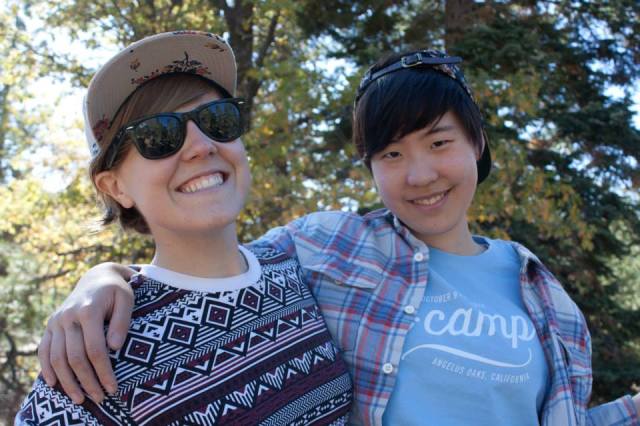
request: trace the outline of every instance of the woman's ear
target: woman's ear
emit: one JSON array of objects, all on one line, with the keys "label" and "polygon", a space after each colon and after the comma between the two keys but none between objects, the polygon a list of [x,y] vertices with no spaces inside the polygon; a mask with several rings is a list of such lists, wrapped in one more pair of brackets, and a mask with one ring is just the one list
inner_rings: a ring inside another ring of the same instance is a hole
[{"label": "woman's ear", "polygon": [[94,179],[95,184],[98,190],[108,195],[119,203],[124,208],[132,208],[135,204],[134,200],[125,192],[122,184],[116,172],[112,170],[106,170],[108,171],[103,171],[97,174]]}]

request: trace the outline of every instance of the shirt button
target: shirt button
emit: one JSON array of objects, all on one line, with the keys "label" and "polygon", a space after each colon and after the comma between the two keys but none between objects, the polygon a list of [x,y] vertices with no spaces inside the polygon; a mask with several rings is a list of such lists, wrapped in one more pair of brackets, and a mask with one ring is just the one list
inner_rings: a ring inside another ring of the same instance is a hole
[{"label": "shirt button", "polygon": [[386,374],[391,374],[393,371],[393,365],[390,363],[385,363],[382,368],[382,371]]},{"label": "shirt button", "polygon": [[425,258],[424,254],[420,252],[416,253],[413,258],[415,260],[413,261],[419,262],[423,261]]},{"label": "shirt button", "polygon": [[410,305],[408,305],[404,307],[404,311],[405,313],[410,315],[414,314],[416,310],[414,306]]}]

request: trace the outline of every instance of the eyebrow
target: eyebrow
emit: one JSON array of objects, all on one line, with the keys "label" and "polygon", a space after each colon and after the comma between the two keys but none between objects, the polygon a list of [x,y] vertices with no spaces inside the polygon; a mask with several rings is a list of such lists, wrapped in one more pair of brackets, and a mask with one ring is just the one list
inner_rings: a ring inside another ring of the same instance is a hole
[{"label": "eyebrow", "polygon": [[429,135],[442,132],[454,130],[456,126],[450,125],[437,125],[429,129],[426,133],[425,131],[425,135]]},{"label": "eyebrow", "polygon": [[[418,132],[420,132],[425,135],[423,136],[428,136],[434,134],[448,131],[452,131],[456,129],[454,125],[442,125],[436,124],[435,126],[427,131],[423,130],[418,130]],[[400,138],[397,136],[391,140],[387,146],[398,142]]]}]

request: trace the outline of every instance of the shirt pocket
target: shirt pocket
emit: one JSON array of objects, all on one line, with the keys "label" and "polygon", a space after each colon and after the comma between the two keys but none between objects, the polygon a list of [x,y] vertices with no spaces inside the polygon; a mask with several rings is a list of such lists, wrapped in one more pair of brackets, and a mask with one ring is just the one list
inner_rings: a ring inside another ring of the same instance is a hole
[{"label": "shirt pocket", "polygon": [[360,326],[366,319],[367,307],[371,301],[377,288],[377,283],[369,279],[358,279],[365,272],[357,268],[350,267],[348,272],[336,266],[330,261],[305,264],[305,279],[310,284],[313,293],[319,306],[330,333],[341,352],[350,353],[354,351],[359,337]]},{"label": "shirt pocket", "polygon": [[584,419],[586,415],[586,407],[591,390],[592,382],[591,357],[587,350],[582,350],[569,342],[558,333],[555,336],[559,346],[564,364],[570,383],[572,397],[576,414],[578,419]]},{"label": "shirt pocket", "polygon": [[559,333],[555,333],[566,366],[567,366],[570,377],[586,377],[591,378],[591,365],[590,356],[587,350],[581,350],[568,342],[568,340],[562,337]]}]

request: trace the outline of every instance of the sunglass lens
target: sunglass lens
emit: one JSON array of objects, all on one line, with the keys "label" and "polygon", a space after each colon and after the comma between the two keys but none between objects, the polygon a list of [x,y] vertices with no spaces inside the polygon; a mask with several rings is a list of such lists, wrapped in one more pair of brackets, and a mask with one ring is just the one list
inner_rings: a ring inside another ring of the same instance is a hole
[{"label": "sunglass lens", "polygon": [[136,126],[131,135],[135,144],[143,157],[150,159],[156,159],[166,157],[178,151],[182,145],[183,139],[183,130],[180,120],[172,116],[157,116],[143,121]]},{"label": "sunglass lens", "polygon": [[242,123],[241,112],[236,104],[228,102],[215,103],[208,106],[199,112],[198,118],[200,129],[210,137],[215,140],[221,142],[227,142],[237,139],[242,134]]}]

